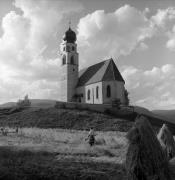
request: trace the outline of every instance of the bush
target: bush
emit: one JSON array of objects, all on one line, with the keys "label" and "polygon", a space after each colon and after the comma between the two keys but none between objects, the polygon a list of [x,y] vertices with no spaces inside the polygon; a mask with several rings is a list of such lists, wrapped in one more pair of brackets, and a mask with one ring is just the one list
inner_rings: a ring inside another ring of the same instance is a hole
[{"label": "bush", "polygon": [[118,107],[116,108],[120,109],[121,102],[120,99],[116,98],[116,99],[112,101],[112,107]]},{"label": "bush", "polygon": [[129,106],[130,101],[129,96],[129,92],[125,89],[124,93],[125,99],[125,105],[128,106]]},{"label": "bush", "polygon": [[58,109],[66,109],[66,107],[65,103],[61,102],[56,102],[54,107]]},{"label": "bush", "polygon": [[19,101],[17,103],[17,107],[22,108],[26,107],[30,107],[31,105],[31,103],[29,99],[28,100],[28,96],[27,94],[24,98],[24,100],[20,100],[19,98]]}]

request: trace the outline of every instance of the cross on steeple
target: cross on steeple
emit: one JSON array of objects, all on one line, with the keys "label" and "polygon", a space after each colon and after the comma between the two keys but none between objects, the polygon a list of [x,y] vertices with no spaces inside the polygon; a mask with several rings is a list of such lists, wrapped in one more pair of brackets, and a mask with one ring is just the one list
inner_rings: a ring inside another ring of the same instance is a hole
[{"label": "cross on steeple", "polygon": [[71,26],[71,20],[69,20],[69,29]]}]

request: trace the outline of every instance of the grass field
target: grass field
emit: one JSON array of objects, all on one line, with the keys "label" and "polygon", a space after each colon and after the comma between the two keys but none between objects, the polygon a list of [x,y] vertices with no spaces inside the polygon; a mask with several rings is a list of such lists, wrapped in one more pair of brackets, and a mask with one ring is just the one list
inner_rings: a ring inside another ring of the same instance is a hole
[{"label": "grass field", "polygon": [[25,127],[51,128],[71,129],[80,130],[88,130],[93,125],[96,130],[105,131],[122,131],[126,132],[132,127],[133,123],[133,122],[123,119],[114,117],[114,116],[109,115],[101,113],[93,112],[85,110],[79,111],[81,110],[72,109],[74,110],[66,109],[57,109],[53,107],[44,109],[40,108],[35,108],[31,107],[33,108],[23,109],[8,108],[6,109],[0,109],[0,126],[7,126],[12,127],[16,126]]},{"label": "grass field", "polygon": [[[47,179],[68,179],[88,179],[88,177],[92,179],[120,179],[125,177],[123,164],[125,160],[125,156],[127,148],[127,143],[124,132],[97,132],[96,141],[96,145],[91,148],[85,140],[88,133],[87,131],[67,130],[59,129],[49,129],[27,128],[20,129],[18,134],[9,134],[6,136],[0,136],[0,156],[1,160],[0,167],[4,178],[16,176],[16,179],[21,179],[21,175],[25,179],[30,179],[33,175],[32,180],[36,178]],[[13,129],[9,129],[11,132]]]},{"label": "grass field", "polygon": [[[105,180],[110,179],[121,180],[125,178],[125,172],[123,164],[125,157],[127,146],[125,135],[127,131],[131,128],[133,122],[118,118],[105,114],[94,112],[64,109],[57,109],[52,107],[44,109],[40,108],[17,109],[13,108],[0,109],[0,126],[12,128],[16,126],[21,127],[18,134],[8,134],[8,136],[4,136],[0,135],[0,179],[13,179],[17,180],[22,179],[28,180],[29,179],[50,179],[48,180],[61,179],[80,179],[84,180],[93,179]],[[96,143],[94,147],[90,147],[85,140],[88,134],[88,130],[92,126],[97,130]],[[8,131],[15,131],[9,128]]]},{"label": "grass field", "polygon": [[[0,109],[0,126],[7,127],[9,132],[14,132],[16,126],[20,127],[18,134],[10,133],[6,136],[0,135],[0,179],[15,180],[36,180],[40,179],[49,180],[63,179],[68,180],[92,180],[96,179],[103,180],[126,180],[126,173],[124,165],[128,144],[125,136],[127,132],[132,126],[134,122],[112,116],[108,114],[104,114],[95,112],[64,109],[57,109],[52,107],[44,109],[39,108],[17,109]],[[88,144],[85,140],[88,134],[88,130],[92,125],[95,129],[97,134],[95,146],[91,147]],[[154,127],[157,133],[158,127]]]},{"label": "grass field", "polygon": [[[8,134],[8,136],[0,136],[0,146],[7,146],[11,147],[18,149],[26,149],[34,151],[39,151],[43,150],[47,152],[59,154],[58,158],[76,157],[76,161],[78,158],[86,160],[99,161],[111,162],[115,163],[123,163],[127,146],[127,142],[125,137],[125,133],[121,132],[96,132],[97,134],[96,139],[96,143],[94,147],[90,147],[87,141],[85,140],[88,134],[88,131],[67,130],[59,129],[49,129],[27,128],[23,128],[19,130],[18,135],[12,134]],[[11,128],[9,131],[13,131]]]}]

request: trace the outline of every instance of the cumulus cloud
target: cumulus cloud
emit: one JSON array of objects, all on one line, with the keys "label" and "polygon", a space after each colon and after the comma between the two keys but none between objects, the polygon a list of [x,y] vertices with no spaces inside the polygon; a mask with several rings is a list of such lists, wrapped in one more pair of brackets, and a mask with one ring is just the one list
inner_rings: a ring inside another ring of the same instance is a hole
[{"label": "cumulus cloud", "polygon": [[175,18],[175,8],[173,7],[168,7],[170,8],[163,9],[159,9],[155,15],[151,17],[152,21],[158,26],[160,26],[164,28],[168,28],[169,22],[171,25],[172,20],[174,20]]},{"label": "cumulus cloud", "polygon": [[166,46],[169,50],[174,51],[175,51],[175,27],[174,25],[171,32],[170,30],[167,34],[169,38],[169,39],[166,44]]},{"label": "cumulus cloud", "polygon": [[[93,64],[95,60],[98,61],[107,57],[118,57],[122,55],[128,55],[134,50],[145,50],[149,48],[144,41],[149,38],[160,36],[167,36],[168,32],[172,27],[175,21],[175,8],[172,7],[160,10],[157,11],[155,15],[148,17],[149,9],[147,8],[141,11],[129,5],[125,5],[117,9],[113,12],[107,13],[103,10],[98,10],[80,19],[77,30],[78,30],[78,36],[79,48],[82,53],[81,57],[84,61],[84,66],[87,66],[86,62]],[[175,34],[173,29],[171,35],[171,39],[167,43],[167,47],[172,49],[174,46],[174,41]]]},{"label": "cumulus cloud", "polygon": [[[89,63],[89,59],[99,58],[103,58],[111,56],[117,57],[120,55],[129,55],[132,50],[136,48],[137,44],[147,38],[152,37],[154,30],[152,22],[148,19],[147,19],[145,11],[140,11],[135,8],[128,5],[125,5],[115,11],[111,13],[105,13],[104,10],[98,10],[80,19],[78,26],[78,40],[81,52],[83,51],[82,59],[87,59],[86,54],[88,54],[88,60]],[[92,53],[94,57],[89,56]]]},{"label": "cumulus cloud", "polygon": [[74,12],[80,11],[82,9],[82,5],[76,1],[52,1],[52,3],[48,0],[25,0],[27,1],[20,0],[16,0],[14,4],[16,8],[20,9],[21,12],[12,11],[5,15],[2,20],[2,27],[3,33],[0,39],[0,68],[1,72],[0,81],[0,102],[16,99],[22,96],[27,93],[33,97],[42,98],[56,98],[56,91],[58,91],[57,78],[59,75],[58,69],[59,59],[52,59],[47,57],[42,54],[47,49],[49,42],[55,42],[55,37],[54,35],[56,31],[59,32],[63,16],[69,13]]},{"label": "cumulus cloud", "polygon": [[174,7],[170,7],[166,9],[161,9],[161,10],[159,9],[157,13],[155,14],[157,15],[152,16],[151,21],[152,19],[153,23],[157,26],[157,31],[161,31],[165,32],[165,35],[169,37],[167,38],[170,39],[166,42],[166,46],[169,50],[174,51],[175,51],[175,25],[174,27],[175,19],[175,9]]},{"label": "cumulus cloud", "polygon": [[[58,58],[49,58],[43,54],[55,40],[55,32],[59,32],[63,18],[67,13],[80,11],[83,8],[79,2],[73,1],[25,0],[16,0],[14,4],[21,11],[12,11],[5,15],[2,20],[2,27],[3,33],[0,39],[0,70],[1,74],[0,79],[0,102],[15,100],[28,93],[31,98],[47,98],[56,99],[58,96],[58,78],[59,74],[58,67],[60,62]],[[149,46],[145,42],[146,39],[156,36],[160,33],[167,33],[169,40],[166,47],[173,50],[175,45],[175,31],[172,23],[175,18],[174,8],[168,8],[163,10],[159,10],[155,15],[148,18],[150,11],[148,8],[141,11],[129,5],[125,5],[112,12],[107,13],[103,10],[98,10],[87,15],[81,18],[77,26],[78,36],[78,46],[80,54],[80,66],[87,66],[95,63],[103,59],[111,56],[116,57],[123,55],[128,56],[133,50],[148,50]],[[175,71],[175,66],[168,64],[161,67],[154,67],[150,70],[144,71],[133,66],[125,67],[122,73],[126,81],[127,88],[130,92],[131,99],[133,103],[151,108],[160,106],[162,107],[168,104],[173,104],[175,100],[173,93],[174,89]]]},{"label": "cumulus cloud", "polygon": [[144,51],[148,49],[149,48],[147,44],[143,42],[141,42],[136,49],[136,50],[140,51]]},{"label": "cumulus cloud", "polygon": [[125,67],[122,73],[124,77],[126,82],[126,86],[130,93],[130,96],[132,103],[141,106],[146,107],[150,109],[160,108],[164,108],[174,107],[175,103],[175,94],[174,96],[175,86],[174,82],[175,78],[175,66],[171,64],[166,64],[159,68],[160,67],[154,67],[150,70],[145,71],[141,69],[138,69],[132,66],[126,67]]}]

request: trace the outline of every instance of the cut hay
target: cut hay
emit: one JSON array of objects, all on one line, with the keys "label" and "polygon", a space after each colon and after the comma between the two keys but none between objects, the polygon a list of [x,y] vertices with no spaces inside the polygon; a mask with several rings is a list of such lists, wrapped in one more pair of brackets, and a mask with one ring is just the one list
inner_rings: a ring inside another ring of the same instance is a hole
[{"label": "cut hay", "polygon": [[147,118],[143,116],[138,116],[132,129],[128,132],[127,136],[128,142],[129,140],[129,145],[126,157],[126,164],[127,176],[128,180],[170,180],[169,170],[167,157],[166,156],[162,149],[160,144],[156,137],[152,128]]},{"label": "cut hay", "polygon": [[163,124],[163,125],[158,134],[157,137],[160,143],[168,158],[168,159],[172,159],[175,155],[175,142],[173,136],[168,127],[166,124]]},{"label": "cut hay", "polygon": [[[175,157],[173,158],[169,161],[169,164],[172,176],[173,177],[175,177]],[[175,178],[172,178],[174,179],[175,179]]]}]

